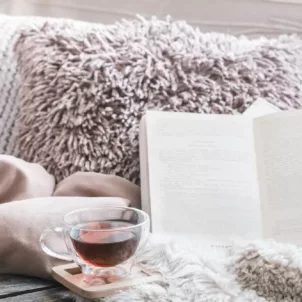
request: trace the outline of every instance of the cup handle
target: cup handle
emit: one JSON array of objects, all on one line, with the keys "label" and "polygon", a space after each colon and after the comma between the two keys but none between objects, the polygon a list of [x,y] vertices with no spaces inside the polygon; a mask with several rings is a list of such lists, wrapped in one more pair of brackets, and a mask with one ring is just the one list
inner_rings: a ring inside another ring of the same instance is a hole
[{"label": "cup handle", "polygon": [[56,233],[56,235],[60,233],[63,233],[63,229],[60,227],[56,227],[54,228],[49,228],[43,231],[43,232],[40,237],[40,245],[43,251],[50,256],[61,260],[68,261],[73,261],[72,257],[68,254],[66,253],[58,253],[49,248],[45,243],[47,236],[51,233]]}]

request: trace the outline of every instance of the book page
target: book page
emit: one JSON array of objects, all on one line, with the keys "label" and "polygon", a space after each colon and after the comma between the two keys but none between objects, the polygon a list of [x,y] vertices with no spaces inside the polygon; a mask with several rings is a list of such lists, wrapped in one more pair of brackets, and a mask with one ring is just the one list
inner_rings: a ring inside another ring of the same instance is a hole
[{"label": "book page", "polygon": [[206,238],[219,238],[223,241],[234,234],[250,238],[259,237],[261,233],[260,206],[256,172],[252,119],[236,116],[181,113],[153,112],[147,112],[146,120],[148,148],[149,190],[151,220],[153,233],[187,234],[194,235],[202,234]]},{"label": "book page", "polygon": [[[147,117],[143,116],[140,122],[139,133],[139,142],[140,164],[140,176],[141,198],[141,205],[143,210],[151,216],[150,199],[149,176],[148,153],[148,143],[146,129],[146,118]],[[151,227],[152,229],[152,224]]]},{"label": "book page", "polygon": [[251,106],[246,109],[243,114],[244,116],[251,117],[257,117],[269,114],[276,113],[282,111],[276,106],[275,106],[264,99],[260,98],[259,98],[254,102],[253,102]]},{"label": "book page", "polygon": [[257,158],[259,173],[260,194],[263,220],[263,226],[264,236],[283,242],[302,244],[302,111],[293,111],[280,113],[258,118],[255,122],[255,138]]}]

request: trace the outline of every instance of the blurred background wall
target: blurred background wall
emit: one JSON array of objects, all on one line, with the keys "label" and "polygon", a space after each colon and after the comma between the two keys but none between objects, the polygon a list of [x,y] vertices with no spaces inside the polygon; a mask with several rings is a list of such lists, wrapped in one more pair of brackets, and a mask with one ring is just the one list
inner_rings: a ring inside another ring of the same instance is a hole
[{"label": "blurred background wall", "polygon": [[237,34],[246,34],[257,35],[261,33],[268,35],[273,35],[284,32],[293,32],[302,33],[302,0],[0,0],[0,12],[13,15],[32,15],[71,18],[97,22],[110,23],[121,18],[134,18],[136,13],[145,16],[155,15],[162,17],[168,14],[177,19],[185,19],[190,23],[199,27],[205,31],[214,31],[229,32]]}]

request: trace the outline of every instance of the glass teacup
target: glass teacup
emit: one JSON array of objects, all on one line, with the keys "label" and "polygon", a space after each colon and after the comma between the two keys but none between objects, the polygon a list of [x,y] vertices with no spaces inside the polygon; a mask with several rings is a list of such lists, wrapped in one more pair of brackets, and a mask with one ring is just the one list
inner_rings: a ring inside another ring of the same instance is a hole
[{"label": "glass teacup", "polygon": [[[129,273],[129,269],[125,269],[125,264],[129,264],[133,260],[138,249],[145,243],[149,233],[149,226],[150,222],[148,214],[140,210],[134,208],[113,206],[105,206],[107,207],[80,209],[69,213],[64,216],[63,226],[45,230],[41,235],[40,242],[43,251],[49,255],[56,258],[67,261],[73,261],[81,267],[83,275],[106,276],[110,275],[119,276],[123,276]],[[54,232],[63,235],[68,253],[56,252],[50,245],[47,238]]]}]

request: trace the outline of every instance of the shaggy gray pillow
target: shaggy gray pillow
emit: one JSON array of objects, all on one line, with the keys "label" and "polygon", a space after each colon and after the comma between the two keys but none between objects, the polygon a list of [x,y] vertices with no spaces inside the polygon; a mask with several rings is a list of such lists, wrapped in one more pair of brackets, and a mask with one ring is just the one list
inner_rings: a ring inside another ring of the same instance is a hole
[{"label": "shaggy gray pillow", "polygon": [[250,40],[246,38],[212,33],[204,34],[182,21],[174,21],[145,20],[125,21],[110,26],[61,21],[61,25],[48,24],[43,27],[24,32],[16,47],[18,56],[22,83],[20,91],[20,113],[18,121],[18,145],[21,157],[26,160],[40,163],[59,180],[77,171],[94,171],[122,176],[135,183],[139,183],[138,124],[143,113],[148,109],[154,109],[203,113],[227,113],[242,112],[259,97],[263,97],[281,108],[300,107],[302,100],[302,44],[300,38],[284,36],[274,40],[264,39]]}]

